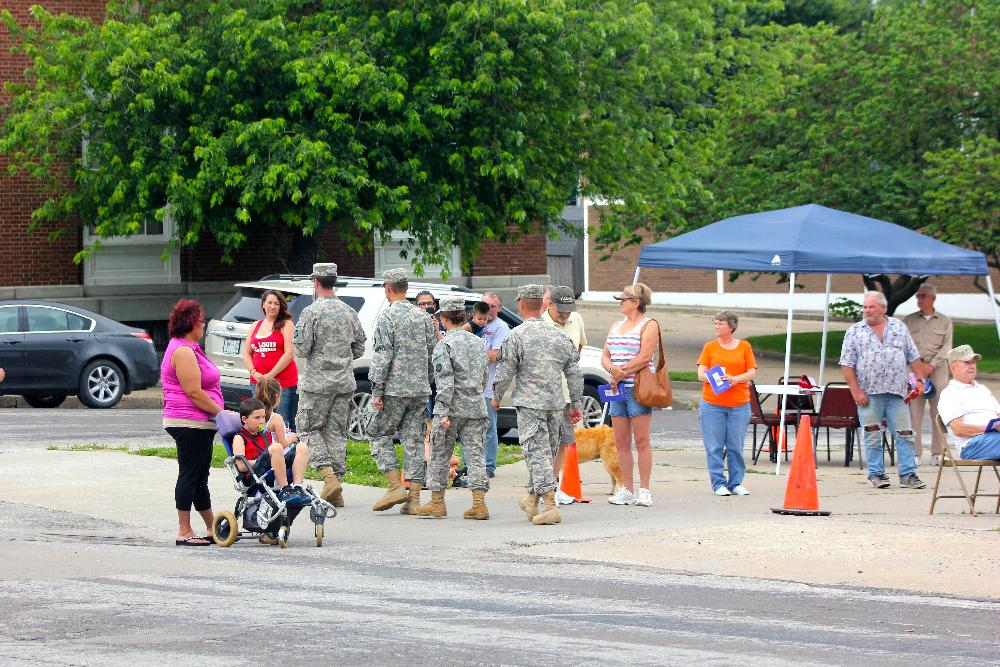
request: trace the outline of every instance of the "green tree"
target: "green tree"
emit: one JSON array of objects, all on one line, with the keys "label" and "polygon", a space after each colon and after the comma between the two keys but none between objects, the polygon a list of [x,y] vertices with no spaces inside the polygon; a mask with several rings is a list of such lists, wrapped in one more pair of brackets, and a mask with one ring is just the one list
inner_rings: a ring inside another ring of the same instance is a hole
[{"label": "green tree", "polygon": [[1,111],[0,152],[11,157],[11,171],[29,173],[53,195],[34,214],[35,221],[78,220],[104,237],[135,233],[147,219],[173,218],[179,245],[214,236],[227,253],[245,243],[249,225],[288,225],[298,232],[290,265],[301,270],[313,259],[317,231],[332,224],[356,251],[397,229],[412,235],[414,264],[444,263],[455,245],[470,264],[485,239],[503,239],[538,228],[557,229],[563,203],[576,186],[615,203],[600,232],[608,243],[630,238],[635,220],[681,220],[684,200],[700,185],[689,165],[706,158],[700,135],[687,130],[707,123],[706,89],[718,56],[713,11],[740,3],[679,0],[644,3],[593,3],[580,0],[485,0],[477,3],[432,1],[166,0],[146,4],[139,14],[126,0],[112,3],[102,24],[32,9],[37,25],[19,26],[7,12],[3,20],[30,61],[27,84],[6,84],[11,99]]}]

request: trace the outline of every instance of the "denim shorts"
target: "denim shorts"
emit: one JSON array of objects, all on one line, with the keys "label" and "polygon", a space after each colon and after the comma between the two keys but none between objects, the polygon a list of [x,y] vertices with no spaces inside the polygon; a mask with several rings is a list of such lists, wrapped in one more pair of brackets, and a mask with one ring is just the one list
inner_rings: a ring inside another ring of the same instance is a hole
[{"label": "denim shorts", "polygon": [[652,408],[643,405],[634,399],[634,388],[631,386],[621,386],[619,390],[624,389],[626,397],[624,401],[609,402],[609,417],[634,417],[652,414]]}]

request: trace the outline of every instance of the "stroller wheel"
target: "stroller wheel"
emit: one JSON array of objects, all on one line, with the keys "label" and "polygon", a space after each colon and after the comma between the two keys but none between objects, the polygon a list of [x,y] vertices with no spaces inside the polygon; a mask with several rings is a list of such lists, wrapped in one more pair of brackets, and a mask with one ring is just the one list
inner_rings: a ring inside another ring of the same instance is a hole
[{"label": "stroller wheel", "polygon": [[238,536],[238,531],[236,518],[233,513],[226,511],[222,511],[215,515],[212,527],[212,532],[215,542],[221,547],[228,547],[234,543]]},{"label": "stroller wheel", "polygon": [[288,542],[289,530],[287,526],[282,526],[278,532],[278,542],[279,546],[283,549],[287,548]]},{"label": "stroller wheel", "polygon": [[323,542],[324,532],[324,523],[315,523],[314,526],[314,531],[316,539],[316,546],[321,547]]}]

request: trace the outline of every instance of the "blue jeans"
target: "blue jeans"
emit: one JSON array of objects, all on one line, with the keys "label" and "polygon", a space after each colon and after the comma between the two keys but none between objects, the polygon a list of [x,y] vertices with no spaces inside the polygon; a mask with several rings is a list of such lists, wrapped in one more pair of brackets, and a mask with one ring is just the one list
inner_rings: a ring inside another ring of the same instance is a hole
[{"label": "blue jeans", "polygon": [[275,411],[281,416],[285,423],[287,429],[293,432],[296,430],[295,425],[295,417],[298,404],[297,387],[287,387],[282,389],[280,396],[280,402]]},{"label": "blue jeans", "polygon": [[610,417],[625,417],[629,418],[638,416],[649,415],[652,413],[652,408],[640,404],[634,397],[634,386],[619,385],[619,392],[625,392],[626,400],[609,402],[609,408],[608,413]]},{"label": "blue jeans", "polygon": [[[746,468],[742,450],[751,414],[749,403],[735,407],[718,406],[702,400],[699,412],[699,418],[707,459],[707,465],[713,490],[724,487],[730,490],[741,484],[745,476]],[[729,479],[727,480],[723,471],[723,457],[724,453],[727,460]]]},{"label": "blue jeans", "polygon": [[[909,409],[903,398],[895,394],[868,394],[868,405],[857,407],[859,420],[862,431],[866,454],[869,478],[885,472],[883,454],[881,422],[885,418],[889,429],[896,433],[895,444],[898,460],[898,471],[901,479],[916,472],[914,438]],[[866,429],[870,424],[880,427],[873,430]],[[909,431],[909,435],[903,435],[901,431]]]},{"label": "blue jeans", "polygon": [[972,438],[965,444],[960,453],[961,458],[966,459],[993,460],[1000,459],[1000,432],[996,431],[991,431]]},{"label": "blue jeans", "polygon": [[484,398],[489,420],[489,424],[484,435],[485,464],[488,472],[495,472],[498,449],[497,416],[497,412],[492,405],[492,398]]}]

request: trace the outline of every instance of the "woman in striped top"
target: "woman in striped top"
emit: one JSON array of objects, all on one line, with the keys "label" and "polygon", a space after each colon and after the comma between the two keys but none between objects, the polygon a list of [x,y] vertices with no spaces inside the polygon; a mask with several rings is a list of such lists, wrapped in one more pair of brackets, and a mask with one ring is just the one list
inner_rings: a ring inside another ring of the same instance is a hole
[{"label": "woman in striped top", "polygon": [[[650,507],[652,503],[649,487],[652,468],[652,453],[650,445],[651,408],[641,405],[635,400],[633,392],[635,373],[646,365],[653,371],[653,356],[657,349],[660,333],[657,322],[645,316],[645,311],[651,300],[651,289],[643,283],[625,287],[621,295],[613,298],[621,302],[620,309],[625,318],[612,326],[607,337],[602,357],[602,365],[611,375],[611,384],[625,394],[627,400],[609,403],[609,408],[622,475],[623,484],[609,500],[611,504]],[[638,492],[634,490],[632,443],[634,439],[640,480]]]}]

